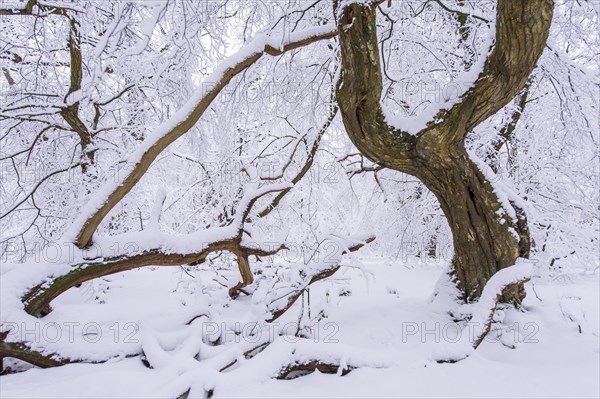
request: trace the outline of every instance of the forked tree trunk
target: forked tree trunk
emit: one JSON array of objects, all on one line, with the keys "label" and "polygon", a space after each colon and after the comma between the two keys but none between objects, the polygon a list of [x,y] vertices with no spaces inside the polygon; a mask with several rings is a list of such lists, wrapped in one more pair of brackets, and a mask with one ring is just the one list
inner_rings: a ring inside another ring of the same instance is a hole
[{"label": "forked tree trunk", "polygon": [[[342,64],[341,78],[337,90],[337,98],[348,135],[357,148],[370,160],[383,166],[412,175],[422,181],[436,196],[452,230],[455,253],[453,264],[458,287],[467,301],[479,297],[487,281],[499,270],[514,264],[518,257],[529,257],[530,240],[525,215],[514,203],[501,203],[494,189],[468,155],[463,143],[467,134],[476,126],[502,108],[523,89],[546,43],[553,12],[553,0],[499,0],[496,25],[496,42],[477,81],[451,109],[440,111],[433,121],[415,135],[401,130],[401,126],[391,126],[386,119],[381,106],[382,78],[376,24],[377,2],[348,4],[337,10]],[[505,301],[520,302],[524,296],[523,286],[509,286],[503,293]]]}]

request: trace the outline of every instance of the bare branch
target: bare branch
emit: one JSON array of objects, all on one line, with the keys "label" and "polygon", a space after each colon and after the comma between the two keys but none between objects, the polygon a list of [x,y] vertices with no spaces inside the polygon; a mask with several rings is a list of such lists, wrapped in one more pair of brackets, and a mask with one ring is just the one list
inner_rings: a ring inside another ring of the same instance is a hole
[{"label": "bare branch", "polygon": [[[316,274],[312,276],[304,286],[290,294],[285,305],[273,311],[270,319],[267,320],[268,323],[275,321],[290,309],[301,295],[307,290],[309,286],[319,281],[331,276],[339,270],[341,266],[339,263],[320,271]],[[374,241],[376,237],[370,237],[362,242],[352,245],[341,253],[344,254],[357,251],[367,244]]]},{"label": "bare branch", "polygon": [[0,220],[4,218],[10,214],[22,204],[35,194],[38,188],[47,180],[56,175],[70,170],[81,165],[79,162],[66,168],[55,171],[42,178],[26,196],[20,200],[10,209],[0,216]]},{"label": "bare branch", "polygon": [[[319,145],[324,134],[330,126],[338,111],[338,107],[334,105],[331,109],[329,117],[318,133],[308,154],[308,156],[303,166],[295,177],[291,181],[292,185],[294,185],[301,181],[304,176],[308,173],[314,162]],[[291,186],[290,188],[283,190],[273,198],[269,205],[264,208],[263,210],[258,213],[258,217],[261,218],[266,216],[274,209],[275,209],[288,192],[293,188]]]},{"label": "bare branch", "polygon": [[82,219],[78,220],[74,226],[76,230],[74,240],[81,249],[91,244],[93,235],[98,226],[111,209],[132,189],[142,177],[156,158],[164,149],[194,126],[208,107],[225,86],[237,75],[255,63],[265,54],[276,56],[321,40],[332,38],[337,34],[335,27],[324,26],[316,30],[294,35],[284,44],[279,47],[271,46],[271,40],[257,39],[244,47],[225,61],[205,81],[211,84],[209,88],[205,82],[203,89],[195,96],[172,118],[159,127],[152,138],[144,142],[132,158],[132,165],[118,185],[108,183],[106,189],[107,194],[94,197],[83,211]]}]

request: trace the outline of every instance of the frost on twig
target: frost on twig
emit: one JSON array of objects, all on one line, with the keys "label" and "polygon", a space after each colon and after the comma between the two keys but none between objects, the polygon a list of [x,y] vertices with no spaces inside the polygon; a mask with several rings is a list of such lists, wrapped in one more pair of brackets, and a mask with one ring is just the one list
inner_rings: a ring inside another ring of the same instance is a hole
[{"label": "frost on twig", "polygon": [[[266,321],[271,322],[276,320],[291,308],[300,296],[307,290],[309,286],[319,281],[331,276],[341,268],[342,255],[357,251],[367,244],[375,240],[375,237],[370,236],[364,239],[356,241],[353,243],[349,240],[335,238],[336,248],[338,249],[337,253],[325,262],[317,262],[307,265],[306,269],[308,272],[302,273],[299,280],[294,281],[290,286],[280,287],[271,293],[274,298],[268,307],[271,317]],[[280,291],[286,291],[287,295],[277,296]]]}]

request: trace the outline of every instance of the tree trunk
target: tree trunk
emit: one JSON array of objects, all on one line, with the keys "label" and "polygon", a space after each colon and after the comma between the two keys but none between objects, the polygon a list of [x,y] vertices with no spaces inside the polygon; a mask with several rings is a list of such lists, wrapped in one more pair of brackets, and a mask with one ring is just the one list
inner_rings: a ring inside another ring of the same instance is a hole
[{"label": "tree trunk", "polygon": [[[446,217],[452,233],[455,252],[453,262],[453,267],[458,287],[467,301],[478,297],[489,279],[499,270],[514,264],[518,257],[529,257],[529,233],[525,225],[521,229],[505,211],[492,187],[475,164],[470,160],[464,147],[459,146],[448,150],[442,158],[430,155],[426,158],[419,157],[415,162],[421,164],[420,171],[415,174],[436,196]],[[506,300],[519,302],[525,297],[522,290],[508,294]]]},{"label": "tree trunk", "polygon": [[[466,302],[479,297],[486,283],[498,270],[513,265],[518,257],[529,257],[530,240],[525,213],[513,203],[501,203],[494,189],[468,155],[464,145],[465,138],[472,129],[502,108],[522,90],[545,46],[552,18],[553,0],[499,0],[496,21],[496,42],[478,79],[452,108],[440,111],[426,127],[416,134],[403,131],[401,127],[388,124],[381,105],[382,79],[376,24],[377,4],[351,3],[336,11],[338,15],[342,70],[336,94],[345,127],[350,139],[363,155],[382,166],[409,174],[421,180],[437,197],[452,231],[455,253],[453,264],[457,284]],[[518,303],[524,298],[523,286],[509,286],[503,293],[503,300]]]}]

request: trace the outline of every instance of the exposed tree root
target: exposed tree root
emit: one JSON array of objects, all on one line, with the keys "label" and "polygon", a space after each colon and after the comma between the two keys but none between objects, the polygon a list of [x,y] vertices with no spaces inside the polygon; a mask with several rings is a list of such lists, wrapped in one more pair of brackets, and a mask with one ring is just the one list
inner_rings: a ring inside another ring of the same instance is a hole
[{"label": "exposed tree root", "polygon": [[2,373],[10,372],[10,370],[4,368],[4,364],[3,360],[6,358],[12,358],[24,361],[32,365],[42,368],[46,368],[59,366],[74,362],[68,359],[63,358],[55,354],[45,355],[37,351],[31,349],[25,344],[17,342],[5,342],[4,340],[6,333],[0,339],[0,365],[2,368]]},{"label": "exposed tree root", "polygon": [[516,293],[520,298],[522,294],[520,293],[524,291],[524,284],[530,281],[530,278],[524,278],[516,281],[507,285],[497,294],[493,305],[490,309],[483,329],[480,335],[474,338],[473,344],[473,348],[476,350],[490,332],[493,320],[493,316],[497,308],[498,303],[501,303],[503,299],[510,295],[511,298]]}]

